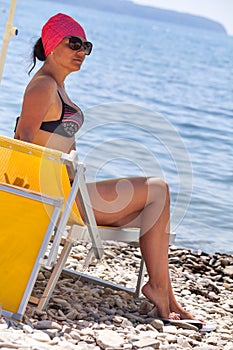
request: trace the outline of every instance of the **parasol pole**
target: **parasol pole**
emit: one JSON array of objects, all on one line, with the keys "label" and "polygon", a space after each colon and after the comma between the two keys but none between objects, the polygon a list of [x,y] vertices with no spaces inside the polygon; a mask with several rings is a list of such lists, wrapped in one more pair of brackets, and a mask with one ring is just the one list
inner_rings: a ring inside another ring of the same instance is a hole
[{"label": "parasol pole", "polygon": [[5,61],[7,52],[8,46],[10,39],[11,36],[15,36],[18,34],[18,30],[17,28],[13,26],[13,21],[16,5],[17,0],[12,0],[8,17],[3,38],[1,51],[0,56],[0,83],[1,81],[2,75]]}]

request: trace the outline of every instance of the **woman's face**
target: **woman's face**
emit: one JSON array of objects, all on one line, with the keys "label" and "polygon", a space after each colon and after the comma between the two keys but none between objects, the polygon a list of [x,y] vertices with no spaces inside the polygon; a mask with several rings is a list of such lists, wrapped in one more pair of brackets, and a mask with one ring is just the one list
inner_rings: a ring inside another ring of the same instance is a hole
[{"label": "woman's face", "polygon": [[[53,57],[59,65],[60,65],[65,68],[70,70],[71,72],[80,70],[82,64],[84,60],[86,55],[83,46],[78,50],[71,49],[69,43],[70,39],[68,37],[63,39],[59,45],[54,49]],[[77,37],[83,41],[81,42],[85,42],[85,39],[81,37]]]}]

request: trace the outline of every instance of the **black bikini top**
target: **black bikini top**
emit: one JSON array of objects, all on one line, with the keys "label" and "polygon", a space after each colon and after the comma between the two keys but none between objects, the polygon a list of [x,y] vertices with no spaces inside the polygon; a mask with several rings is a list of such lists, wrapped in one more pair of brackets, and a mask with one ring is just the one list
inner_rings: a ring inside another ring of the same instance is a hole
[{"label": "black bikini top", "polygon": [[73,137],[81,127],[84,121],[84,116],[82,112],[79,108],[75,108],[65,103],[62,98],[59,92],[58,93],[62,103],[62,111],[61,116],[59,120],[42,122],[40,129],[51,133],[55,133],[66,137]]}]

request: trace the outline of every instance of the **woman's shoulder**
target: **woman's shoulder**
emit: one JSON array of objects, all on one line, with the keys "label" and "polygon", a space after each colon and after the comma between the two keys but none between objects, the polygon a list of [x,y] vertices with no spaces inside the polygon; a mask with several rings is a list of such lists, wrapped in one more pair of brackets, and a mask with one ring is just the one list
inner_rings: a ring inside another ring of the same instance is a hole
[{"label": "woman's shoulder", "polygon": [[47,75],[35,75],[29,83],[25,91],[25,94],[50,94],[57,93],[57,84],[56,82],[51,76]]}]

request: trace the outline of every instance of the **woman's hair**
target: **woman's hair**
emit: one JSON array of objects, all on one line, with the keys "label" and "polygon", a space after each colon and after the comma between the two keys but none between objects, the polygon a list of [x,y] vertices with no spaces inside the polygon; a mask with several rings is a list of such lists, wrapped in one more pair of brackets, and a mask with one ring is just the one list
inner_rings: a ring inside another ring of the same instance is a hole
[{"label": "woman's hair", "polygon": [[42,41],[42,40],[41,36],[36,42],[33,49],[32,54],[32,66],[28,72],[29,75],[34,68],[36,64],[36,59],[37,59],[41,61],[45,61],[46,58]]}]

